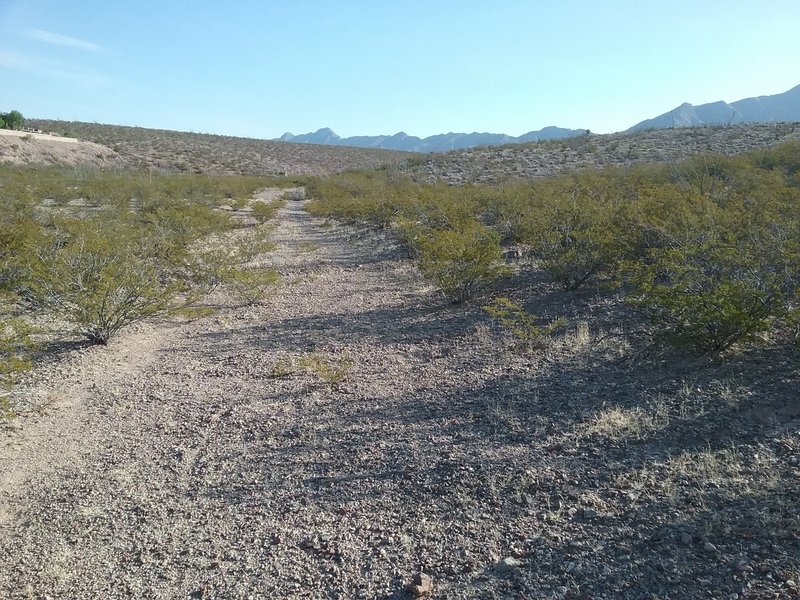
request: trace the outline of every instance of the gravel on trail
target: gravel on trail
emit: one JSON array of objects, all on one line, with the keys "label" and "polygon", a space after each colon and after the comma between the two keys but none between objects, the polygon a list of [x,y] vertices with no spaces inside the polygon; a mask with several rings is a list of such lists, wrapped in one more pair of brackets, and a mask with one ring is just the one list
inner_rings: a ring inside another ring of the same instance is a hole
[{"label": "gravel on trail", "polygon": [[[702,504],[677,508],[659,485],[675,447],[648,439],[600,435],[597,406],[616,397],[640,399],[641,386],[618,354],[607,347],[590,349],[568,340],[560,351],[531,356],[511,352],[494,337],[479,306],[451,306],[426,282],[388,234],[329,223],[311,217],[292,201],[279,214],[273,236],[278,249],[260,260],[281,272],[282,284],[262,306],[237,306],[227,299],[213,316],[137,325],[107,346],[73,350],[37,372],[23,390],[39,407],[0,431],[0,599],[221,598],[719,598],[798,597],[797,542],[748,530],[749,510],[729,499],[727,485],[703,487]],[[796,421],[789,421],[779,439],[765,450],[785,484],[774,492],[785,500],[797,492]],[[686,435],[700,420],[676,433],[675,444],[686,444]],[[797,518],[797,508],[787,504],[781,518]],[[713,507],[720,508],[725,527],[713,521]],[[746,502],[760,502],[755,484]],[[743,485],[756,476],[739,473]],[[767,425],[746,422],[747,431]]]}]

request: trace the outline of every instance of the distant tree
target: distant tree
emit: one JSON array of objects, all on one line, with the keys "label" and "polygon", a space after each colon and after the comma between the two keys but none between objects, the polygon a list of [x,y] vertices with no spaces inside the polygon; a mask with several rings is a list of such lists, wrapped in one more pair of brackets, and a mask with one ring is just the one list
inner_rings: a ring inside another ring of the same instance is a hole
[{"label": "distant tree", "polygon": [[5,129],[6,127],[5,118],[5,114],[0,113],[0,129]]},{"label": "distant tree", "polygon": [[0,118],[3,122],[2,127],[8,129],[19,129],[24,126],[25,120],[23,116],[20,112],[16,110],[12,110],[11,112],[0,115]]}]

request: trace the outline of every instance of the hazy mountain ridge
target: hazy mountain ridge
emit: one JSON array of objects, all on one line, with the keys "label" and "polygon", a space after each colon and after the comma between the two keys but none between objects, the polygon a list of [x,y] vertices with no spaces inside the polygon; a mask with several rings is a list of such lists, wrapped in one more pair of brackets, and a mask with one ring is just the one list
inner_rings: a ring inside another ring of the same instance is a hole
[{"label": "hazy mountain ridge", "polygon": [[800,85],[780,94],[747,98],[730,103],[719,101],[695,106],[685,102],[671,111],[641,122],[628,129],[628,132],[677,127],[693,127],[707,125],[726,125],[756,123],[792,122],[800,121]]},{"label": "hazy mountain ridge", "polygon": [[[323,128],[306,134],[296,135],[287,132],[275,141],[310,144],[389,149],[422,153],[441,152],[487,146],[498,146],[548,140],[565,139],[586,134],[587,129],[571,129],[549,126],[537,131],[532,131],[517,137],[501,134],[484,132],[440,134],[422,138],[401,132],[391,135],[341,137],[329,128]],[[800,84],[784,93],[747,98],[733,102],[718,101],[695,106],[687,102],[666,113],[643,121],[625,131],[632,132],[656,129],[681,128],[714,125],[734,125],[754,123],[800,122]]]},{"label": "hazy mountain ridge", "polygon": [[306,134],[294,135],[288,132],[275,140],[284,142],[388,149],[415,152],[443,152],[480,146],[495,146],[536,141],[563,139],[585,134],[587,129],[570,129],[549,126],[537,131],[531,131],[518,137],[502,134],[484,132],[462,133],[452,132],[434,135],[424,138],[409,135],[402,131],[392,135],[340,137],[329,128],[323,128]]}]

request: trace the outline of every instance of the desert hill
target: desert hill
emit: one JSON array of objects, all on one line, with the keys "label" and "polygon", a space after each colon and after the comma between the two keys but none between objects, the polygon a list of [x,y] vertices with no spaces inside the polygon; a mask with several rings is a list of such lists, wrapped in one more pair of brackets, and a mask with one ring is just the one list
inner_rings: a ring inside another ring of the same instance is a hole
[{"label": "desert hill", "polygon": [[[662,163],[705,152],[717,152],[728,155],[774,146],[782,142],[800,138],[800,123],[748,124],[730,126],[660,129],[603,135],[587,134],[564,139],[495,146],[485,146],[424,155],[386,149],[312,144],[293,144],[255,139],[75,122],[33,120],[32,125],[102,145],[106,150],[98,151],[88,146],[85,153],[72,156],[71,147],[66,157],[74,162],[44,153],[37,162],[74,164],[76,158],[82,155],[84,164],[110,164],[177,172],[254,175],[293,174],[323,175],[351,169],[369,169],[390,164],[422,181],[441,180],[451,184],[481,183],[489,184],[510,180],[522,180],[553,176],[573,170],[617,166],[624,167],[639,163]],[[26,147],[16,138],[3,149],[7,162],[15,154],[23,151]]]},{"label": "desert hill", "polygon": [[602,135],[587,135],[554,141],[493,147],[474,148],[410,159],[403,166],[416,179],[423,181],[442,180],[450,184],[494,184],[511,180],[526,180],[553,176],[577,170],[595,169],[610,166],[625,167],[641,163],[667,163],[693,155],[711,152],[732,155],[752,150],[768,148],[787,141],[800,139],[800,123],[778,123],[774,124],[748,124],[728,126],[662,129]]},{"label": "desert hill", "polygon": [[397,163],[407,158],[409,154],[382,149],[295,145],[257,139],[90,123],[32,119],[28,123],[45,131],[53,131],[69,137],[90,141],[110,148],[123,159],[128,166],[140,168],[151,168],[173,172],[194,172],[224,175],[323,175],[350,169],[372,168],[385,164]]}]

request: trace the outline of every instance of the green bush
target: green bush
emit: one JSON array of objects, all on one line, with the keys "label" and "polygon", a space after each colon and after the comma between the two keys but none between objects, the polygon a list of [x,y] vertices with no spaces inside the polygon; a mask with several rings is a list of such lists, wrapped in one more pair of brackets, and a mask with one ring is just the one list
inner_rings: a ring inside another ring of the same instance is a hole
[{"label": "green bush", "polygon": [[38,253],[32,268],[30,289],[39,306],[51,311],[73,325],[75,330],[93,343],[106,344],[118,331],[131,324],[161,314],[166,314],[178,307],[177,297],[179,292],[186,291],[186,283],[175,276],[175,264],[164,259],[159,247],[160,241],[141,228],[133,227],[129,224],[89,221],[61,221],[49,247]]},{"label": "green bush", "polygon": [[221,272],[221,283],[227,287],[233,294],[247,305],[253,305],[263,301],[269,291],[274,288],[280,278],[276,271],[268,269],[230,267]]},{"label": "green bush", "polygon": [[567,188],[544,196],[530,210],[525,228],[524,241],[530,245],[532,254],[539,263],[564,290],[576,290],[599,274],[612,274],[621,262],[637,252],[640,244],[636,228],[632,226],[629,205],[612,197],[596,198],[584,190]]},{"label": "green bush", "polygon": [[797,286],[796,275],[792,274],[784,258],[762,245],[726,244],[715,240],[672,248],[653,249],[649,252],[647,261],[631,267],[633,290],[629,299],[635,305],[643,309],[657,328],[658,335],[679,346],[690,346],[702,352],[725,350],[737,342],[751,339],[770,328],[773,320],[785,313],[788,298]]},{"label": "green bush", "polygon": [[33,336],[37,331],[31,324],[21,318],[7,314],[0,318],[0,420],[13,416],[10,407],[4,400],[9,389],[17,381],[17,377],[23,372],[31,368],[32,364],[32,354],[36,347]]},{"label": "green bush", "polygon": [[454,302],[459,303],[471,298],[479,291],[497,279],[509,273],[509,269],[501,264],[501,249],[499,241],[499,235],[480,223],[472,222],[457,230],[442,229],[432,230],[424,237],[419,240],[419,265],[424,276],[438,285]]},{"label": "green bush", "polygon": [[25,120],[22,114],[18,110],[13,110],[8,113],[4,113],[0,114],[0,127],[8,129],[20,129],[25,125]]},{"label": "green bush", "polygon": [[278,211],[286,205],[286,201],[282,199],[278,199],[270,202],[254,202],[252,205],[252,216],[260,223],[264,223],[274,218]]}]

